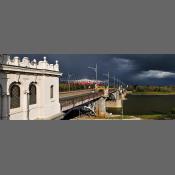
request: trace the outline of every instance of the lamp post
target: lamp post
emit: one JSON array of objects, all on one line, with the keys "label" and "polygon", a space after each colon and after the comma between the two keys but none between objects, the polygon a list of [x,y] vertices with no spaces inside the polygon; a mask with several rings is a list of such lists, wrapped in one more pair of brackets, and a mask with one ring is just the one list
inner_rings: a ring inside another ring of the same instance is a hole
[{"label": "lamp post", "polygon": [[124,111],[123,106],[124,108],[123,103],[123,99],[121,99],[122,105],[122,121],[124,116]]},{"label": "lamp post", "polygon": [[114,77],[114,90],[115,88],[115,81],[116,79],[114,75],[113,79]]},{"label": "lamp post", "polygon": [[118,76],[116,80],[117,80],[117,90],[118,88]]},{"label": "lamp post", "polygon": [[122,82],[119,78],[119,86],[121,90],[122,87]]},{"label": "lamp post", "polygon": [[108,87],[109,89],[110,82],[109,81],[110,77],[109,72],[107,74],[103,74],[108,77]]},{"label": "lamp post", "polygon": [[97,82],[98,80],[98,68],[96,63],[96,67],[87,67],[90,69],[94,70],[95,72],[96,84],[99,82]]},{"label": "lamp post", "polygon": [[68,81],[69,91],[70,93],[70,79],[72,75],[68,73]]}]

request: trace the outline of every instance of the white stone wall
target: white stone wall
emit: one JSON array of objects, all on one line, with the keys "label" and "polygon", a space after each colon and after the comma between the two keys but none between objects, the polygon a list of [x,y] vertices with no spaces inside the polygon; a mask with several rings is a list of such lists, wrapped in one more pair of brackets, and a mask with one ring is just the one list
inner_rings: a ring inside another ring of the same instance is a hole
[{"label": "white stone wall", "polygon": [[30,59],[28,57],[24,57],[21,59],[18,57],[17,56],[13,58],[9,58],[11,57],[7,55],[3,56],[1,56],[0,59],[0,64],[4,65],[8,65],[27,68],[36,69],[41,69],[55,71],[59,71],[59,67],[58,62],[57,60],[55,65],[51,64],[48,63],[45,56],[43,59],[43,61],[40,61],[37,63],[36,59],[33,59],[31,62]]},{"label": "white stone wall", "polygon": [[[29,58],[25,57],[21,60],[17,57],[11,58],[7,56],[3,56],[5,57],[0,57],[0,84],[2,87],[2,93],[1,100],[2,102],[0,114],[2,113],[3,117],[9,118],[11,120],[24,120],[31,119],[29,120],[42,119],[50,119],[57,116],[61,114],[60,108],[59,97],[59,77],[62,73],[59,73],[59,66],[57,60],[55,65],[47,63],[46,57],[44,57],[44,60],[37,63],[37,60],[30,61]],[[17,85],[20,87],[20,108],[10,109],[10,85],[15,82],[20,84]],[[37,100],[36,104],[28,106],[28,99],[29,87],[32,82],[36,84],[35,85],[37,90]],[[50,88],[53,84],[54,90],[54,97],[50,99]]]}]

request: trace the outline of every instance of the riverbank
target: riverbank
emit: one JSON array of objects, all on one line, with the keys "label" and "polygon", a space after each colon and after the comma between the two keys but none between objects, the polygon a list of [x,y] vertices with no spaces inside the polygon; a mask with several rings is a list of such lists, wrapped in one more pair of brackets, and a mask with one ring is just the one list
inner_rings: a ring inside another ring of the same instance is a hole
[{"label": "riverbank", "polygon": [[136,95],[175,95],[175,92],[133,92],[129,94]]},{"label": "riverbank", "polygon": [[154,114],[152,115],[137,115],[133,116],[129,115],[107,115],[106,117],[92,116],[79,116],[75,118],[71,119],[72,120],[174,120],[175,118],[175,116],[173,115],[168,115],[158,114]]},{"label": "riverbank", "polygon": [[112,115],[110,116],[103,117],[93,116],[81,116],[71,119],[72,120],[141,120],[143,119],[133,116],[126,116],[116,115]]}]

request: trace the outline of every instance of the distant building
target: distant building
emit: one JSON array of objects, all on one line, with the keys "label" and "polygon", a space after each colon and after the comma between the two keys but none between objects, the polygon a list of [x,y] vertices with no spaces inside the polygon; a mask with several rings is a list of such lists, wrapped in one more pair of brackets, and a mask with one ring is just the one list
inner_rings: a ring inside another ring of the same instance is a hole
[{"label": "distant building", "polygon": [[21,120],[48,119],[50,119],[59,116],[61,113],[59,99],[59,77],[60,75],[58,61],[54,65],[47,62],[46,57],[41,61],[37,62],[36,60],[30,61],[28,57],[24,57],[21,61],[19,57],[10,58],[8,55],[1,55],[0,58],[0,119]]}]

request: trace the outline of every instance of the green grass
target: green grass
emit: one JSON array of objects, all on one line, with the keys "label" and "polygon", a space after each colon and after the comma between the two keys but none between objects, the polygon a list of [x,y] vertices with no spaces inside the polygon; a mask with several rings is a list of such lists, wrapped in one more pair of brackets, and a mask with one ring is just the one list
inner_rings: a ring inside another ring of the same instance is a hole
[{"label": "green grass", "polygon": [[136,95],[175,95],[175,92],[160,92],[156,91],[158,92],[134,92],[131,94]]},{"label": "green grass", "polygon": [[125,119],[132,119],[132,117],[127,115],[123,115],[123,117],[120,115],[121,116],[117,115],[115,116],[109,117],[109,119],[120,119],[118,120]]},{"label": "green grass", "polygon": [[137,115],[136,117],[146,120],[165,120],[165,116],[161,114],[154,114],[152,115]]},{"label": "green grass", "polygon": [[[157,114],[153,114],[155,115],[135,115],[134,117],[138,118],[145,120],[163,120],[167,119],[165,115]],[[132,116],[126,115],[124,115],[123,118],[121,117],[123,116],[115,116],[109,118],[111,119],[130,119],[134,118]]]},{"label": "green grass", "polygon": [[144,120],[174,120],[175,119],[175,115],[173,114],[154,114],[152,115],[137,115],[136,117],[140,118]]},{"label": "green grass", "polygon": [[174,114],[172,117],[172,115],[158,114],[154,114],[150,115],[133,115],[135,116],[124,115],[122,119],[122,116],[113,116],[108,118],[111,119],[120,119],[118,120],[125,119],[132,119],[134,117],[139,118],[143,120],[168,120],[175,119],[175,118]]}]

